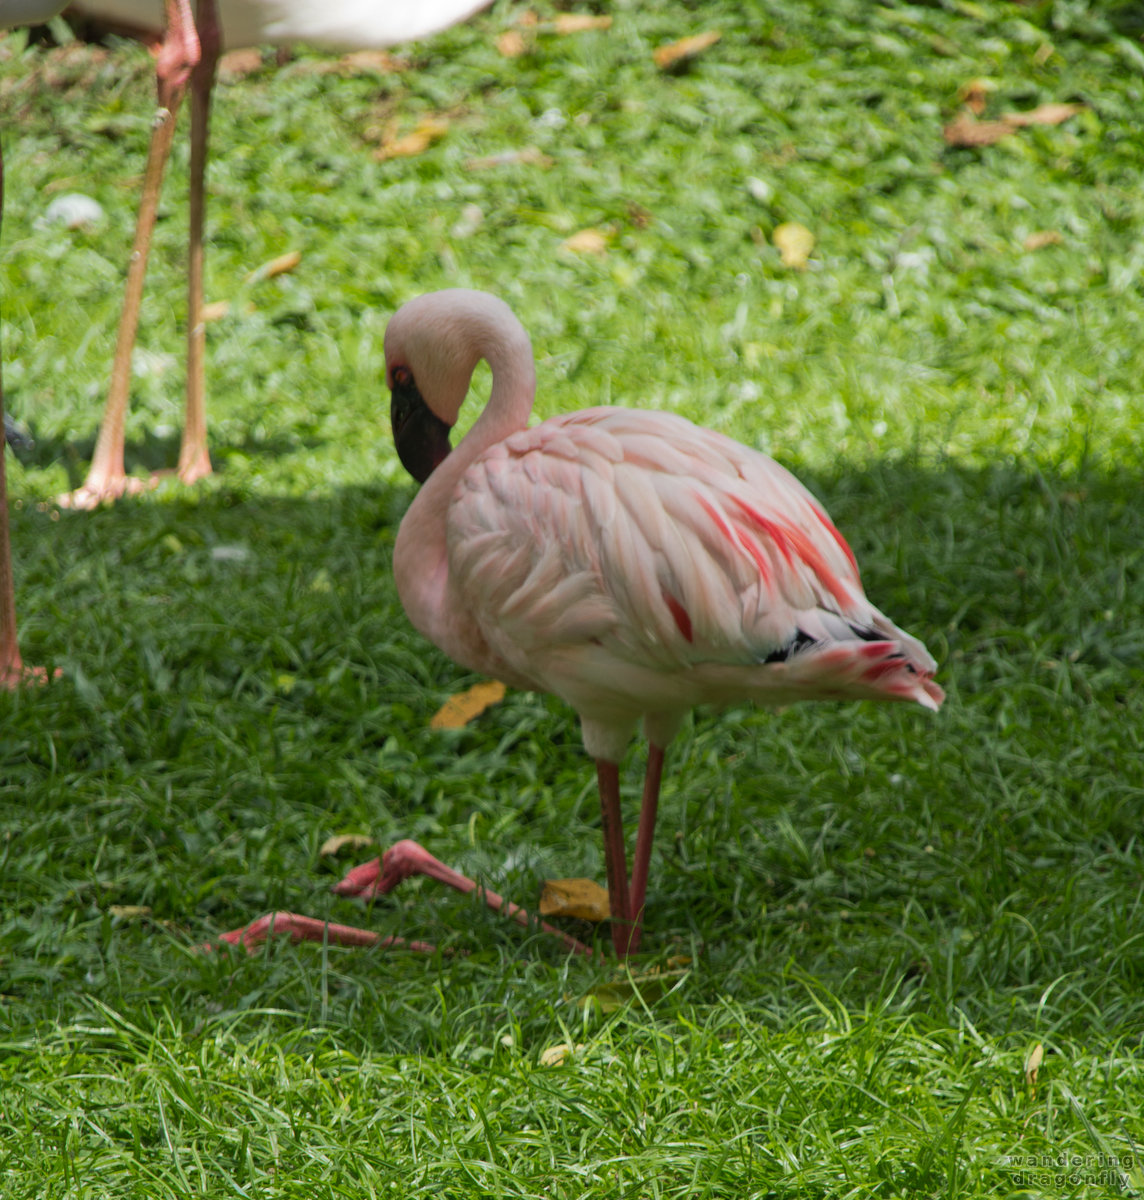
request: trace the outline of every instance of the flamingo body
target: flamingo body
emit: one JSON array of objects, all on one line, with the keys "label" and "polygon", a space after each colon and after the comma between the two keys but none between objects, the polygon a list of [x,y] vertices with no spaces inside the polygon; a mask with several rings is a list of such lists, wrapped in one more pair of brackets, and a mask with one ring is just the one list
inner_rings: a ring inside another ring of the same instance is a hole
[{"label": "flamingo body", "polygon": [[[386,335],[388,367],[436,382],[424,356],[447,355],[465,388],[478,357],[501,358],[501,345],[512,347],[515,395],[498,389],[497,366],[488,408],[458,449],[440,462],[408,512],[395,548],[395,575],[403,604],[413,624],[463,666],[564,698],[580,714],[587,751],[595,758],[617,762],[641,717],[651,740],[664,747],[690,707],[748,700],[773,706],[804,698],[910,700],[936,710],[943,692],[931,679],[936,665],[920,642],[896,626],[865,598],[854,556],[820,504],[790,473],[765,455],[671,413],[598,407],[524,427],[532,402],[531,348],[507,305],[479,293],[449,290],[414,302],[395,316]],[[455,383],[441,395],[422,390],[427,407],[447,425],[456,419]],[[463,354],[447,343],[453,313]],[[432,330],[429,340],[406,332],[413,321]],[[485,320],[481,336],[473,334],[474,313]]]},{"label": "flamingo body", "polygon": [[[380,48],[427,36],[470,16],[488,4],[490,0],[429,0],[417,4],[387,0],[217,0],[222,47],[234,49],[263,44],[287,45],[300,42],[333,49]],[[164,0],[77,0],[71,6],[77,13],[130,29],[158,34],[165,30]],[[38,0],[20,0],[35,5]]]},{"label": "flamingo body", "polygon": [[[402,307],[387,327],[385,349],[395,443],[403,463],[423,485],[399,527],[393,569],[402,604],[414,625],[458,663],[523,687],[555,693],[579,712],[585,747],[597,764],[615,948],[622,958],[637,949],[665,748],[691,706],[750,700],[770,706],[806,699],[910,700],[935,711],[944,699],[930,654],[865,598],[854,556],[820,504],[792,475],[768,457],[670,413],[598,407],[527,426],[536,387],[531,345],[522,325],[502,301],[483,293],[454,289],[421,297]],[[630,883],[620,812],[618,764],[641,718],[651,745]],[[492,367],[492,389],[485,409],[454,451],[447,440],[481,358]],[[383,859],[346,885],[351,892],[386,890],[399,872]],[[424,870],[446,878],[434,859]]]}]

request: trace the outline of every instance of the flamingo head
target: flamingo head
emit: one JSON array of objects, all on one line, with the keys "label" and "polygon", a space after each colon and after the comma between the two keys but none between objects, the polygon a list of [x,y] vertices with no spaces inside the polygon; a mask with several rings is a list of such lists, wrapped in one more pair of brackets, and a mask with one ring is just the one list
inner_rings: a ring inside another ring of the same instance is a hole
[{"label": "flamingo head", "polygon": [[451,425],[436,414],[423,397],[411,369],[403,364],[387,367],[387,378],[391,391],[391,425],[396,449],[402,465],[419,483],[423,483],[451,451],[449,437]]},{"label": "flamingo head", "polygon": [[391,420],[396,447],[403,465],[420,482],[424,482],[449,453],[449,436],[467,394],[476,364],[488,358],[496,378],[499,370],[512,390],[519,390],[528,411],[535,383],[530,342],[523,328],[503,301],[487,293],[465,289],[449,289],[416,297],[401,307],[388,323],[385,335],[386,381],[392,393]]}]

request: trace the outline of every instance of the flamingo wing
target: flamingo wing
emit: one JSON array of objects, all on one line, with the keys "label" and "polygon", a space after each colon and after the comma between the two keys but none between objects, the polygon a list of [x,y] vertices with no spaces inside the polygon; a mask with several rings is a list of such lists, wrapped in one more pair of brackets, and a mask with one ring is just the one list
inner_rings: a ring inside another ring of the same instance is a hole
[{"label": "flamingo wing", "polygon": [[[516,672],[559,694],[564,690],[549,674],[579,649],[605,673],[640,672],[647,692],[647,673],[693,678],[698,692],[687,701],[756,693],[755,678],[793,698],[810,694],[894,694],[894,672],[881,665],[888,657],[926,679],[935,666],[920,643],[900,630],[866,600],[853,555],[821,506],[795,478],[771,459],[670,413],[601,407],[559,417],[513,435],[485,453],[465,472],[447,516],[450,575],[492,650]],[[848,678],[861,676],[870,687],[836,690]]]}]

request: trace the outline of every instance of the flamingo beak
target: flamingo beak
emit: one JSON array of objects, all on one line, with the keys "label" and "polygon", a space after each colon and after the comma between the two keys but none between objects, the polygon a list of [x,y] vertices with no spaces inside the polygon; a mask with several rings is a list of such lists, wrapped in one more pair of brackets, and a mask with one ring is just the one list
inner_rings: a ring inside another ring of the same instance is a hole
[{"label": "flamingo beak", "polygon": [[391,377],[391,424],[395,445],[402,465],[420,483],[424,483],[450,452],[449,432],[451,427],[432,412],[422,397],[411,372],[406,368],[400,367],[393,370]]}]

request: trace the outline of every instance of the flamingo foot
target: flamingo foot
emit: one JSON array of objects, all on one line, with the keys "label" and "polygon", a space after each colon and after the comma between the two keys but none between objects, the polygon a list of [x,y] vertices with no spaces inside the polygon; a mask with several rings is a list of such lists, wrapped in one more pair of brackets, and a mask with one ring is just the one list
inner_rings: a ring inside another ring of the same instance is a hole
[{"label": "flamingo foot", "polygon": [[83,485],[74,491],[56,496],[55,503],[62,508],[80,511],[90,511],[124,497],[138,495],[156,486],[160,478],[156,474],[145,480],[119,473],[100,477],[89,476]]},{"label": "flamingo foot", "polygon": [[[383,856],[351,869],[342,880],[332,887],[332,892],[339,895],[366,898],[388,894],[406,879],[419,874],[431,875],[445,882],[450,880],[441,877],[457,874],[412,839],[403,839],[388,849]],[[466,890],[471,890],[477,885],[473,884]]]},{"label": "flamingo foot", "polygon": [[[412,875],[427,875],[465,894],[479,890],[482,898],[490,908],[509,917],[525,928],[531,928],[533,920],[524,909],[449,867],[411,839],[404,839],[391,847],[381,857],[353,869],[331,889],[335,894],[367,898],[387,894]],[[538,927],[544,932],[559,939],[569,951],[591,957],[594,952],[581,942],[542,920]]]},{"label": "flamingo foot", "polygon": [[185,464],[181,463],[176,473],[179,481],[185,485],[192,485],[212,474],[213,469],[208,455],[204,448],[201,454],[197,454],[190,458]]},{"label": "flamingo foot", "polygon": [[56,667],[49,675],[48,668],[22,665],[22,663],[0,665],[0,688],[15,690],[24,686],[44,686],[50,678],[59,678],[62,674],[62,670]]},{"label": "flamingo foot", "polygon": [[[220,935],[220,941],[246,948],[249,952],[270,937],[277,935],[288,936],[292,942],[313,941],[353,947],[404,948],[423,953],[435,953],[435,945],[421,941],[411,941],[398,937],[383,937],[372,931],[325,921],[290,912],[279,911],[262,916],[244,927]],[[204,952],[212,952],[216,943],[207,943],[199,948]]]}]

